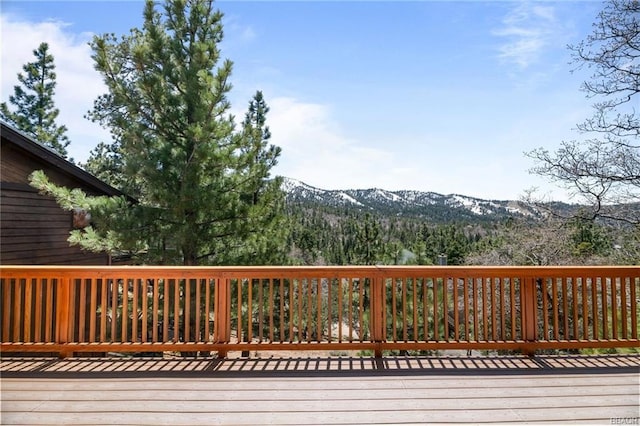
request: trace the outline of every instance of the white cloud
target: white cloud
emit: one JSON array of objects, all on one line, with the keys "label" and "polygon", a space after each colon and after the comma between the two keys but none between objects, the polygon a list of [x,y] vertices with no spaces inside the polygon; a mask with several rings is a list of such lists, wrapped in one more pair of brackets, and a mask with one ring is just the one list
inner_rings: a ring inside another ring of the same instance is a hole
[{"label": "white cloud", "polygon": [[501,28],[494,30],[493,35],[507,39],[499,48],[499,58],[505,62],[515,64],[521,69],[525,69],[538,61],[543,51],[554,39],[556,35],[561,34],[561,30],[555,17],[555,11],[553,7],[548,5],[532,4],[528,2],[520,3],[503,18]]},{"label": "white cloud", "polygon": [[412,167],[397,167],[401,162],[396,162],[394,152],[373,147],[361,141],[346,137],[341,130],[340,126],[333,117],[330,107],[320,104],[303,102],[293,98],[280,97],[270,100],[269,126],[272,134],[272,142],[283,150],[276,173],[301,180],[306,183],[325,189],[335,189],[381,187],[387,189],[397,189],[406,185],[407,177],[417,173]]},{"label": "white cloud", "polygon": [[255,31],[250,27],[246,27],[242,30],[241,35],[241,39],[245,41],[251,41],[255,39],[256,35]]},{"label": "white cloud", "polygon": [[253,27],[243,22],[239,16],[233,15],[225,15],[223,19],[224,31],[225,36],[224,39],[224,43],[234,45],[239,45],[251,43],[256,39],[257,35]]},{"label": "white cloud", "polygon": [[323,189],[359,189],[375,187],[390,190],[415,190],[440,192],[445,194],[454,193],[482,198],[515,199],[531,186],[548,186],[539,178],[529,175],[526,171],[531,165],[520,148],[513,148],[515,140],[521,148],[526,145],[521,130],[514,128],[501,139],[498,134],[480,137],[464,130],[456,131],[450,129],[443,132],[408,133],[393,140],[383,136],[384,141],[372,140],[369,134],[360,133],[353,137],[346,137],[341,124],[330,106],[303,101],[290,97],[267,97],[270,108],[268,122],[272,135],[271,142],[283,148],[275,174],[294,178]]},{"label": "white cloud", "polygon": [[2,59],[1,60],[2,76],[0,89],[2,101],[6,101],[13,92],[13,87],[18,84],[17,74],[22,71],[23,65],[34,60],[33,51],[43,42],[47,42],[56,66],[57,81],[55,103],[60,112],[57,123],[66,125],[71,143],[68,149],[71,157],[81,161],[85,160],[90,150],[99,142],[110,139],[109,133],[99,126],[83,118],[86,113],[92,106],[95,98],[106,91],[99,74],[94,69],[88,44],[93,34],[74,34],[67,23],[56,21],[50,21],[34,23],[3,13],[0,17]]}]

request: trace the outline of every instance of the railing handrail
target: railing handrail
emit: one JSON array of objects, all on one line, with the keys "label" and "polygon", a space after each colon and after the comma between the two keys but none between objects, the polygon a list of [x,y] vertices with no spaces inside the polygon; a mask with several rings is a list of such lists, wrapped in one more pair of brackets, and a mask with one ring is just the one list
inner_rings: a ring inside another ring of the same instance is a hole
[{"label": "railing handrail", "polygon": [[505,275],[525,277],[533,277],[554,275],[559,277],[574,276],[576,272],[587,271],[591,274],[605,273],[609,274],[615,271],[625,274],[632,273],[638,273],[640,266],[614,266],[610,265],[600,266],[578,266],[574,265],[560,266],[504,266],[452,265],[448,266],[420,265],[368,265],[340,266],[154,266],[150,265],[112,266],[64,265],[49,266],[45,265],[0,265],[0,275],[5,276],[10,276],[16,273],[21,273],[26,269],[37,275],[54,271],[64,275],[77,273],[116,274],[136,272],[151,273],[155,271],[164,274],[184,276],[196,275],[200,276],[209,275],[214,275],[223,277],[240,275],[250,273],[260,273],[277,272],[277,275],[287,275],[292,273],[306,275],[342,275],[347,271],[356,274],[373,276],[401,274],[422,275],[426,272],[433,275],[449,275],[459,277],[470,277],[483,275],[487,273],[499,275]]}]

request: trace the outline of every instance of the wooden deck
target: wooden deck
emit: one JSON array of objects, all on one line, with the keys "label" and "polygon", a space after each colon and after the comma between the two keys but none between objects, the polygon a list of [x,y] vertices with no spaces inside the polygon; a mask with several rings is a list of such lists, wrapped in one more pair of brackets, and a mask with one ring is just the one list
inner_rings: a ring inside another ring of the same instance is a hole
[{"label": "wooden deck", "polygon": [[185,425],[214,424],[293,424],[508,423],[523,422],[625,424],[637,424],[640,413],[640,355],[611,356],[468,357],[386,358],[380,359],[340,357],[232,359],[221,360],[203,359],[82,359],[4,358],[0,361],[1,407],[1,424],[155,424]]}]

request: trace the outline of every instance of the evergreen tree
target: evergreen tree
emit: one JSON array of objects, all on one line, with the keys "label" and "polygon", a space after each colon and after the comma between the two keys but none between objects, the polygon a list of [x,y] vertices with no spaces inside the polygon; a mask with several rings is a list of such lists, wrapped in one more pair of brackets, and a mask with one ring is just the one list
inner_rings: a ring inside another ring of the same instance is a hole
[{"label": "evergreen tree", "polygon": [[612,244],[606,233],[604,226],[600,225],[593,220],[585,219],[582,215],[578,214],[570,224],[572,230],[571,237],[574,245],[573,254],[579,258],[585,259],[596,256],[607,256],[612,248]]},{"label": "evergreen tree", "polygon": [[47,43],[41,43],[37,49],[33,51],[36,60],[23,66],[24,74],[18,72],[18,80],[21,84],[14,87],[14,94],[9,97],[9,103],[15,107],[15,111],[11,111],[5,101],[0,106],[0,117],[20,130],[28,134],[41,143],[53,149],[63,157],[67,156],[67,147],[70,142],[66,134],[67,129],[65,125],[57,126],[56,121],[60,111],[55,107],[54,100],[56,81],[54,58],[49,52],[49,47]]},{"label": "evergreen tree", "polygon": [[[144,9],[144,25],[118,40],[114,35],[96,36],[91,44],[97,69],[102,75],[109,92],[97,98],[89,117],[110,129],[115,139],[114,145],[102,147],[105,153],[113,154],[112,162],[103,161],[97,165],[121,171],[122,186],[139,203],[127,206],[127,212],[115,211],[111,214],[122,219],[119,223],[112,221],[97,233],[99,238],[115,236],[122,248],[142,248],[143,262],[194,265],[198,264],[267,263],[279,258],[274,253],[276,230],[282,227],[282,197],[279,179],[271,179],[270,172],[280,152],[278,148],[268,145],[269,133],[265,123],[267,108],[261,93],[255,95],[240,131],[236,130],[227,97],[232,64],[229,60],[221,61],[218,45],[222,39],[222,13],[213,9],[213,0],[167,0],[162,13],[157,11],[153,1],[147,0]],[[98,247],[92,233],[83,232],[76,241],[86,247]]]},{"label": "evergreen tree", "polygon": [[365,265],[374,265],[381,262],[384,256],[385,244],[382,238],[382,230],[379,222],[368,213],[367,213],[362,221],[359,221],[354,224],[354,235],[353,256],[350,263]]},{"label": "evergreen tree", "polygon": [[100,142],[95,148],[91,150],[87,162],[81,165],[84,169],[103,181],[114,187],[119,189],[125,193],[132,193],[137,192],[132,188],[128,188],[124,179],[122,155],[120,151],[120,147],[118,143],[110,143]]},{"label": "evergreen tree", "polygon": [[290,228],[287,224],[284,215],[284,193],[281,189],[282,177],[267,179],[271,168],[276,165],[281,149],[268,143],[271,135],[265,120],[269,109],[261,91],[257,91],[250,103],[242,125],[240,152],[238,164],[241,186],[245,192],[242,196],[243,203],[250,207],[244,221],[244,226],[254,230],[247,237],[241,236],[237,243],[240,250],[229,260],[234,263],[253,264],[282,264],[286,262],[286,248],[287,234]]}]

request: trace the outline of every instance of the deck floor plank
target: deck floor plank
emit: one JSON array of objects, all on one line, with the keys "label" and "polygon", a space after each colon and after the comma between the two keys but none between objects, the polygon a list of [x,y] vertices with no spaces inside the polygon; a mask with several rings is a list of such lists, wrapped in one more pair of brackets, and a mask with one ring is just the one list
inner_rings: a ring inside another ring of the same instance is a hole
[{"label": "deck floor plank", "polygon": [[[275,395],[268,399],[245,393],[240,394],[234,393],[224,400],[202,399],[198,396],[191,396],[186,400],[166,399],[158,398],[154,392],[152,397],[108,400],[109,410],[114,411],[162,412],[169,413],[174,411],[195,413],[218,412],[236,412],[251,411],[254,404],[264,404],[269,406],[269,412],[290,412],[293,406],[296,410],[307,411],[335,411],[339,412],[360,411],[367,411],[458,410],[463,403],[465,409],[481,410],[524,407],[528,409],[541,408],[564,408],[568,407],[581,408],[597,406],[604,407],[632,407],[637,405],[639,395],[603,395],[591,397],[578,397],[571,395],[559,397],[539,398],[522,397],[518,398],[489,398],[481,397],[468,399],[462,403],[459,399],[452,396],[435,399],[417,396],[413,398],[397,398],[391,393],[384,399],[344,398],[342,393],[336,393],[330,400],[314,394],[305,394],[301,400],[282,399]],[[54,400],[34,401],[15,400],[6,406],[5,413],[11,412],[30,411],[47,413],[72,411],[83,412],[94,412],[98,400],[82,400],[77,397],[72,399],[56,396]],[[100,401],[101,406],[107,403]]]},{"label": "deck floor plank", "polygon": [[89,360],[95,366],[107,363],[123,371],[113,373],[99,369],[99,373],[76,360],[53,361],[36,366],[26,360],[20,373],[20,361],[0,359],[1,425],[67,424],[72,425],[123,424],[137,425],[284,424],[309,425],[313,424],[490,423],[580,423],[611,424],[611,418],[637,419],[640,415],[640,356],[626,357],[616,366],[611,366],[611,360],[603,361],[603,367],[553,369],[550,364],[536,372],[516,367],[487,371],[480,369],[408,369],[341,371],[311,370],[256,372],[250,368],[234,372],[206,369],[185,372],[177,363],[167,364],[154,370],[139,371],[135,361]]},{"label": "deck floor plank", "polygon": [[[491,380],[487,381],[487,375],[475,376],[470,373],[461,377],[439,375],[408,377],[402,376],[368,377],[364,374],[356,381],[344,380],[353,376],[324,378],[322,382],[311,380],[300,380],[296,378],[263,379],[250,376],[252,380],[251,388],[255,390],[287,390],[291,391],[302,390],[325,389],[329,384],[333,389],[355,390],[362,389],[373,390],[404,389],[431,390],[445,379],[449,388],[472,389],[482,392],[487,390],[528,388],[533,385],[546,388],[562,387],[570,383],[572,378],[579,379],[574,385],[588,388],[595,386],[616,386],[630,383],[624,374],[592,375],[571,375],[567,374],[549,375],[528,375],[510,376],[491,375]],[[152,385],[140,380],[145,375],[133,379],[110,379],[98,378],[102,388],[107,391],[121,391],[124,383],[128,389],[143,390],[151,385],[154,390],[187,391],[206,391],[246,389],[246,384],[239,380],[224,378],[208,381],[205,376],[191,382],[187,380],[178,381],[165,378],[156,378]],[[62,378],[60,379],[40,379],[32,381],[33,391],[47,390],[54,385],[56,389],[83,390],[91,391],[95,388],[93,382]],[[6,380],[3,388],[9,389],[13,386],[21,387],[20,380]],[[402,377],[402,382],[397,378]]]},{"label": "deck floor plank", "polygon": [[[357,390],[332,389],[329,385],[323,390],[247,390],[241,393],[237,390],[201,391],[172,391],[164,389],[155,390],[150,387],[133,390],[125,388],[119,391],[109,391],[99,387],[100,391],[95,391],[96,384],[93,391],[70,391],[52,387],[48,390],[30,390],[27,397],[20,391],[24,388],[3,384],[3,401],[19,401],[32,399],[39,400],[47,398],[50,393],[54,392],[61,398],[72,401],[117,401],[138,398],[141,392],[152,391],[154,400],[171,400],[188,398],[195,401],[214,401],[237,400],[268,400],[274,398],[289,401],[303,401],[311,395],[322,400],[335,400],[338,393],[343,400],[360,400],[365,392],[368,400],[387,400],[391,394],[395,400],[412,399],[429,399],[434,400],[447,399],[454,395],[456,399],[462,401],[483,398],[559,398],[570,396],[578,398],[634,395],[638,395],[638,384],[611,386],[579,386],[559,387],[551,391],[547,388],[532,386],[528,388],[498,388],[480,393],[474,389],[465,389],[451,388],[446,392],[436,388],[408,392],[371,390],[366,391]],[[445,386],[447,382],[443,380],[438,386]]]}]

